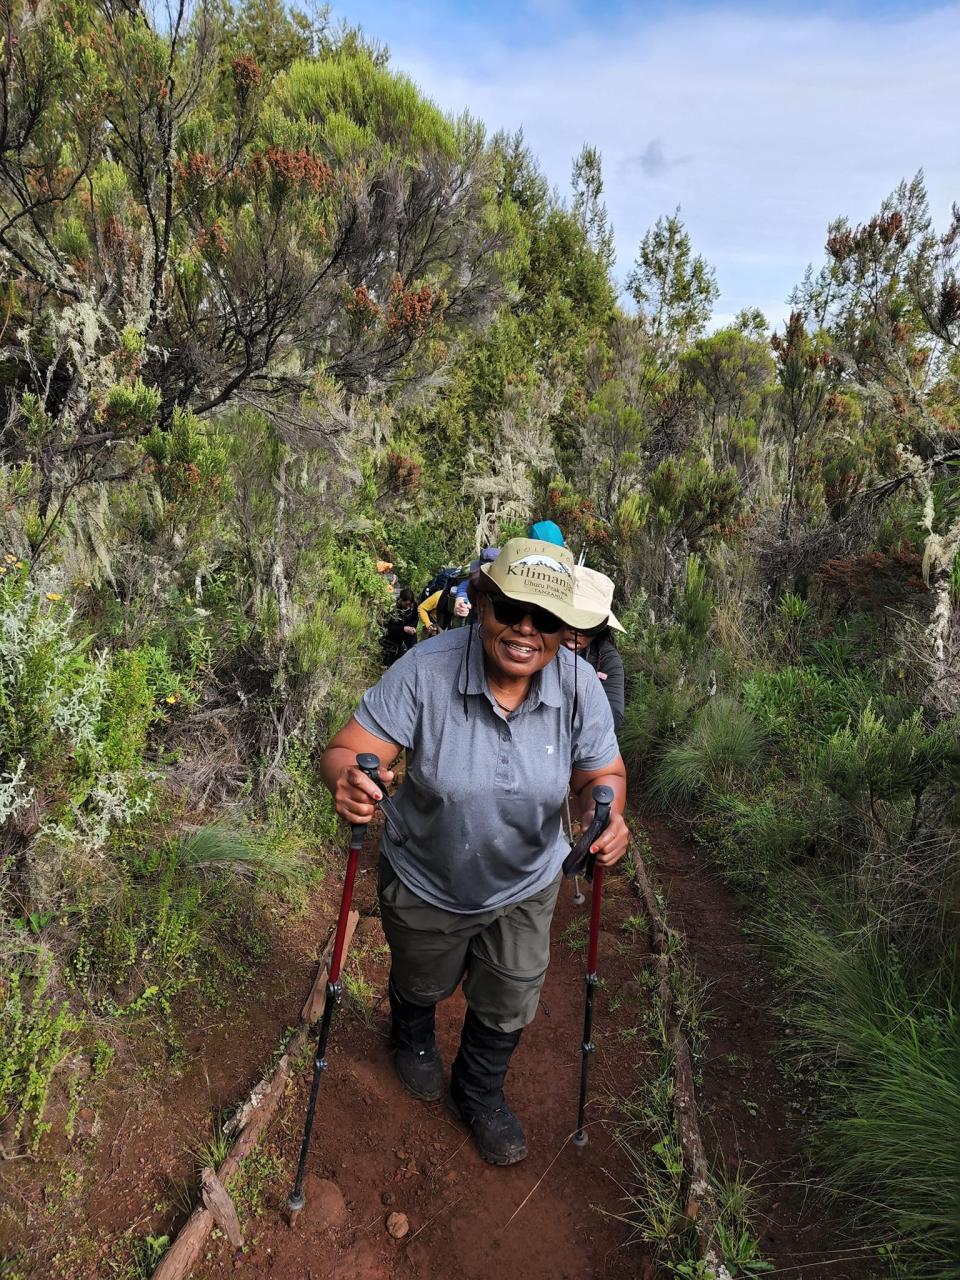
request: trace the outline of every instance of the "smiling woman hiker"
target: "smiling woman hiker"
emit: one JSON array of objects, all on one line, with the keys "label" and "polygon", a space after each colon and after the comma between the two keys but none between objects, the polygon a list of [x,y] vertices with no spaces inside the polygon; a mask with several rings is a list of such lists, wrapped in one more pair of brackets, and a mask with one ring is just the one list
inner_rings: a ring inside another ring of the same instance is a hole
[{"label": "smiling woman hiker", "polygon": [[344,820],[368,823],[380,791],[356,766],[356,754],[370,751],[388,763],[405,748],[407,771],[394,800],[405,830],[383,832],[379,884],[382,925],[391,950],[390,1000],[396,1071],[407,1090],[422,1101],[443,1096],[443,1069],[434,1035],[435,1005],[463,983],[468,1009],[450,1082],[448,1106],[471,1127],[480,1154],[492,1164],[514,1164],[528,1153],[522,1128],[503,1097],[503,1082],[522,1029],[535,1015],[549,957],[549,930],[567,850],[559,814],[569,785],[587,816],[593,787],[604,782],[616,793],[610,823],[593,847],[605,867],[617,862],[627,849],[625,769],[614,736],[611,712],[595,671],[559,644],[562,628],[593,628],[606,618],[573,605],[573,559],[568,549],[530,539],[511,539],[494,562],[482,566],[470,581],[479,626],[448,631],[411,649],[365,694],[353,719],[334,737],[320,761],[320,772]]}]

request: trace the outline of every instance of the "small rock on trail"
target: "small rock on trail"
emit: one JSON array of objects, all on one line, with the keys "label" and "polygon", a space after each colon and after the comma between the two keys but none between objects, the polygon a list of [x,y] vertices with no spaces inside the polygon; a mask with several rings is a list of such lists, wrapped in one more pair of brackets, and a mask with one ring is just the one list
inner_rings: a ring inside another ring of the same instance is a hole
[{"label": "small rock on trail", "polygon": [[398,1212],[394,1212],[389,1215],[386,1220],[386,1228],[391,1237],[398,1240],[403,1238],[409,1233],[409,1222],[405,1214]]}]

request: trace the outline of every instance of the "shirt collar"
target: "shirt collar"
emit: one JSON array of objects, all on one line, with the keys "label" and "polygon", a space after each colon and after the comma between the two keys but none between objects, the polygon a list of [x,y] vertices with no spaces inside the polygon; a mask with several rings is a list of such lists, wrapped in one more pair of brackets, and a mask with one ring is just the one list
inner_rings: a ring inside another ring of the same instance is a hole
[{"label": "shirt collar", "polygon": [[[458,692],[470,696],[483,696],[492,701],[483,661],[483,644],[472,624],[460,668]],[[542,704],[557,707],[562,706],[562,691],[559,664],[562,659],[559,655],[566,651],[561,648],[557,656],[532,678],[530,693],[524,705],[531,710]]]}]

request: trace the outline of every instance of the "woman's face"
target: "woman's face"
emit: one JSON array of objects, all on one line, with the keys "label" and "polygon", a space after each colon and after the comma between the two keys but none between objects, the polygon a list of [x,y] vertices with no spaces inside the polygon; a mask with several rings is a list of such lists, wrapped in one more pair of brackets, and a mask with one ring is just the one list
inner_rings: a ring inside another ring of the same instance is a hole
[{"label": "woman's face", "polygon": [[516,624],[502,624],[498,622],[488,596],[480,595],[478,599],[480,633],[485,653],[495,672],[512,679],[532,675],[543,668],[556,656],[560,643],[561,633],[548,634],[536,630],[528,613]]},{"label": "woman's face", "polygon": [[561,633],[561,643],[568,649],[577,653],[582,653],[588,646],[590,642],[591,636],[581,631],[575,631],[569,628],[565,628]]}]

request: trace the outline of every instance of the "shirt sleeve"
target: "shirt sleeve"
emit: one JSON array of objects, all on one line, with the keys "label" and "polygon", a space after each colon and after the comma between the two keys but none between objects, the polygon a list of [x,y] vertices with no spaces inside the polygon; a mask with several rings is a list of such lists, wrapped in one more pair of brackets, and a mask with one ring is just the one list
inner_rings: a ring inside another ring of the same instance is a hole
[{"label": "shirt sleeve", "polygon": [[612,711],[601,682],[596,673],[584,660],[577,658],[581,665],[579,687],[578,711],[574,727],[574,736],[572,756],[574,768],[588,771],[599,769],[614,762],[620,753],[615,736]]},{"label": "shirt sleeve", "polygon": [[384,741],[395,743],[402,748],[410,749],[415,739],[421,702],[417,695],[419,665],[416,656],[416,649],[408,652],[391,666],[377,683],[365,692],[354,717],[363,729]]},{"label": "shirt sleeve", "polygon": [[434,624],[430,615],[437,609],[442,593],[441,591],[436,591],[425,600],[418,607],[418,612],[421,623],[424,628],[428,628]]}]

